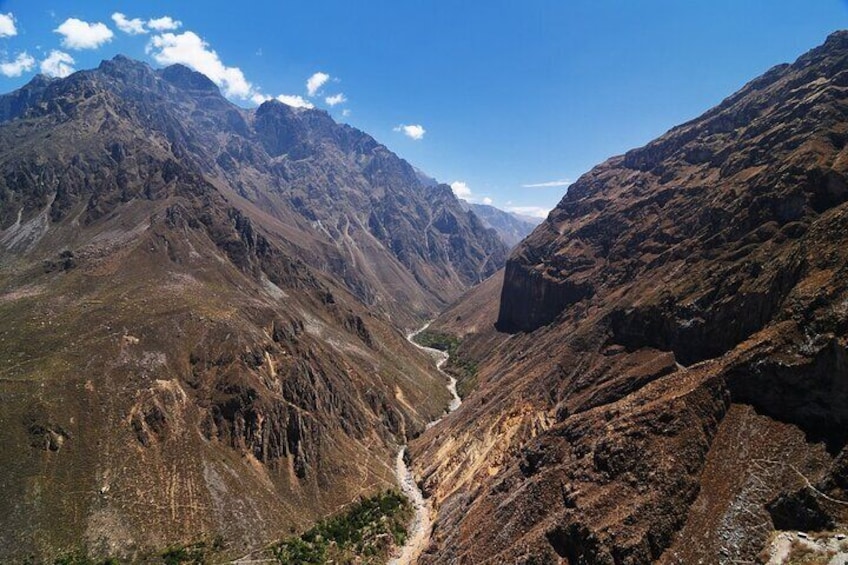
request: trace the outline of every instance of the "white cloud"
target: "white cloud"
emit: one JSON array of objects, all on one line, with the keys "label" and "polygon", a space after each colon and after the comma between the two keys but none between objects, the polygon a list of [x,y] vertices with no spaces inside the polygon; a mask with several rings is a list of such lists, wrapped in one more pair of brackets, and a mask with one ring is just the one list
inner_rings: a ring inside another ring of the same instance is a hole
[{"label": "white cloud", "polygon": [[14,15],[10,12],[6,14],[0,14],[0,37],[11,37],[17,35],[17,32]]},{"label": "white cloud", "polygon": [[343,93],[340,93],[335,95],[326,97],[325,100],[326,104],[332,107],[342,103],[347,102],[347,99]]},{"label": "white cloud", "polygon": [[139,18],[128,19],[123,13],[117,12],[111,15],[111,17],[117,28],[121,31],[130,35],[139,35],[148,33],[143,20]]},{"label": "white cloud", "polygon": [[314,105],[302,97],[298,95],[290,95],[280,94],[275,98],[279,101],[290,106],[297,108],[305,108],[310,109],[314,108]]},{"label": "white cloud", "polygon": [[456,197],[467,200],[472,200],[472,191],[465,182],[461,181],[453,181],[450,185],[453,192]]},{"label": "white cloud", "polygon": [[522,185],[523,188],[542,188],[559,187],[572,185],[573,181],[569,179],[562,179],[558,180],[538,183],[526,184]]},{"label": "white cloud", "polygon": [[99,22],[95,23],[91,23],[74,18],[69,18],[53,31],[63,36],[61,43],[66,48],[79,50],[86,49],[95,49],[108,42],[113,38],[114,34],[105,24]]},{"label": "white cloud", "polygon": [[400,132],[414,140],[421,140],[427,132],[424,127],[418,124],[408,125],[400,124],[392,130],[396,132]]},{"label": "white cloud", "polygon": [[307,80],[306,84],[307,92],[310,97],[315,96],[319,89],[330,79],[330,75],[322,72],[316,72]]},{"label": "white cloud", "polygon": [[510,206],[506,208],[506,210],[513,213],[545,219],[546,218],[550,210],[547,208],[535,206]]},{"label": "white cloud", "polygon": [[215,51],[194,32],[187,31],[180,34],[166,33],[152,37],[146,48],[146,52],[151,55],[156,62],[162,65],[184,64],[199,72],[204,74],[224,90],[225,96],[249,99],[255,94],[255,90],[238,67],[228,67],[224,65]]},{"label": "white cloud", "polygon": [[168,16],[164,16],[159,18],[149,19],[147,22],[147,26],[152,29],[158,31],[172,31],[182,27],[182,22],[178,20],[175,20]]},{"label": "white cloud", "polygon": [[4,61],[0,63],[0,74],[10,77],[19,77],[25,72],[31,71],[34,67],[36,63],[35,59],[25,51],[20,53],[19,53],[13,61]]},{"label": "white cloud", "polygon": [[351,114],[351,110],[349,109],[346,109],[342,110],[342,116],[345,117],[349,117]]},{"label": "white cloud", "polygon": [[493,200],[489,197],[484,197],[481,199],[473,195],[473,192],[466,182],[457,180],[451,183],[450,186],[453,192],[456,197],[471,202],[481,202],[487,205],[493,205]]},{"label": "white cloud", "polygon": [[266,101],[275,99],[287,105],[297,108],[303,108],[310,109],[314,108],[314,105],[300,95],[291,95],[281,94],[276,97],[272,97],[258,92],[252,95],[251,99],[255,104],[260,105]]},{"label": "white cloud", "polygon": [[57,50],[52,50],[46,59],[41,62],[40,69],[43,74],[53,77],[58,77],[62,78],[67,76],[74,72],[73,64],[76,62],[70,54]]},{"label": "white cloud", "polygon": [[251,101],[258,106],[267,101],[272,99],[272,97],[263,94],[256,91],[250,98]]}]

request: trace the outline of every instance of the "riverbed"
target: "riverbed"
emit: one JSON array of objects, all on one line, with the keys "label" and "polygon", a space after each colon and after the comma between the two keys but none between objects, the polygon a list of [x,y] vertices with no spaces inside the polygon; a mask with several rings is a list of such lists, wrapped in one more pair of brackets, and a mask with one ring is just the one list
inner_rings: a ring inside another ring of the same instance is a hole
[{"label": "riverbed", "polygon": [[[406,543],[400,550],[398,555],[389,561],[389,565],[414,565],[429,542],[432,531],[432,506],[429,500],[424,497],[416,481],[411,468],[406,463],[404,457],[406,450],[406,446],[401,446],[397,456],[395,470],[398,482],[402,492],[413,506],[415,513],[409,529]],[[407,340],[415,346],[431,355],[436,361],[436,367],[447,380],[447,387],[452,397],[447,410],[448,414],[458,408],[462,402],[457,392],[457,380],[442,369],[449,357],[446,352],[422,346],[414,342],[414,338],[429,327],[430,321],[417,330],[407,335]],[[427,423],[427,429],[439,423],[442,417]]]}]

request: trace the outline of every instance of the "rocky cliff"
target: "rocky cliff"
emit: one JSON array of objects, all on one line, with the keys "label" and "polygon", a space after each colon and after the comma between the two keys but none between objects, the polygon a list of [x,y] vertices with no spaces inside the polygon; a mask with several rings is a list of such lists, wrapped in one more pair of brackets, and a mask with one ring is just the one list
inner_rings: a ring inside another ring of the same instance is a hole
[{"label": "rocky cliff", "polygon": [[[775,67],[700,117],[675,128],[650,144],[609,160],[580,177],[549,216],[508,258],[500,300],[483,324],[479,312],[462,346],[479,360],[478,390],[440,428],[428,431],[412,448],[418,471],[440,510],[427,562],[716,563],[752,562],[768,543],[773,530],[846,528],[845,481],[848,369],[845,364],[848,329],[848,230],[848,32],[838,32],[794,63]],[[462,320],[444,318],[432,327],[461,333]]]},{"label": "rocky cliff", "polygon": [[248,111],[228,103],[206,77],[180,66],[159,70],[119,56],[96,69],[53,80],[39,77],[17,92],[0,97],[0,425],[0,480],[5,486],[0,508],[0,561],[48,561],[69,551],[137,559],[173,545],[221,539],[226,556],[236,557],[308,525],[357,498],[394,485],[393,465],[395,450],[444,409],[449,397],[429,358],[407,343],[403,333],[440,305],[501,266],[506,247],[472,215],[463,211],[447,187],[421,185],[412,168],[366,134],[334,123],[325,112],[292,109],[274,101]]}]

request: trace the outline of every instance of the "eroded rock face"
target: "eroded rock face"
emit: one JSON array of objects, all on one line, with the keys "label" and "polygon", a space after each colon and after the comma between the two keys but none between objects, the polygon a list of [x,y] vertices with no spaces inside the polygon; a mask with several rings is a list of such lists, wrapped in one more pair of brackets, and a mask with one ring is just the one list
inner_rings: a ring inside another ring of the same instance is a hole
[{"label": "eroded rock face", "polygon": [[[826,528],[848,523],[845,507],[826,499],[845,500],[848,313],[848,150],[848,32],[839,32],[791,65],[777,66],[702,116],[673,129],[657,140],[599,165],[576,182],[543,224],[515,249],[507,263],[498,311],[491,313],[487,327],[476,313],[467,331],[457,313],[467,312],[461,304],[451,310],[452,317],[432,324],[463,335],[463,352],[479,362],[478,389],[440,428],[426,432],[411,448],[412,458],[440,509],[433,542],[423,562],[706,563],[728,563],[756,558],[774,528]],[[472,291],[463,301],[479,304]]]},{"label": "eroded rock face", "polygon": [[[635,330],[623,326],[649,325],[666,343],[687,331],[687,322],[703,333],[702,341],[715,341],[720,333],[731,333],[724,348],[732,347],[772,318],[776,305],[795,284],[801,258],[787,250],[775,258],[781,265],[768,265],[756,251],[775,244],[788,249],[809,228],[810,220],[848,199],[845,171],[837,158],[844,146],[843,65],[839,36],[833,36],[824,47],[802,57],[795,65],[777,67],[701,117],[674,129],[647,146],[611,159],[577,180],[548,219],[513,254],[508,265],[498,324],[503,329],[529,331],[551,322],[564,308],[586,297],[563,292],[565,298],[555,299],[557,285],[579,288],[604,285],[610,288],[631,284],[641,276],[659,272],[671,264],[681,265],[673,285],[659,302],[658,296],[638,312],[621,312],[615,326],[631,337]],[[748,313],[733,323],[728,317],[739,310]],[[741,292],[735,303],[721,301]],[[545,302],[544,316],[533,313]],[[691,280],[696,272],[702,281]]]},{"label": "eroded rock face", "polygon": [[530,331],[552,322],[566,308],[592,295],[594,291],[592,285],[586,281],[575,282],[568,280],[561,280],[547,272],[523,268],[511,259],[506,266],[501,304],[501,316],[497,323],[497,328],[503,332],[520,331]]}]

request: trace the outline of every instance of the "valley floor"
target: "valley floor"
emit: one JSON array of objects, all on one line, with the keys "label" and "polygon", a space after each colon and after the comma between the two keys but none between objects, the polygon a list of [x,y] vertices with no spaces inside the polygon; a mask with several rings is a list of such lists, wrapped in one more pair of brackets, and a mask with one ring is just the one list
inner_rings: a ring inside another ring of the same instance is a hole
[{"label": "valley floor", "polygon": [[[418,558],[428,544],[432,530],[432,515],[433,509],[429,500],[425,498],[415,479],[412,469],[405,459],[406,445],[397,454],[396,471],[397,477],[402,491],[412,504],[415,511],[415,515],[409,529],[409,537],[397,556],[390,561],[390,565],[411,565],[417,563]],[[436,360],[436,366],[443,375],[449,379],[448,386],[452,398],[448,408],[448,412],[454,411],[461,405],[462,401],[457,392],[457,382],[455,378],[442,371],[442,367],[448,358],[448,354],[439,350],[419,345],[414,341],[415,337],[429,327],[430,321],[419,329],[407,336],[408,341],[417,347],[433,356]],[[442,419],[431,421],[428,427],[438,424]]]}]

